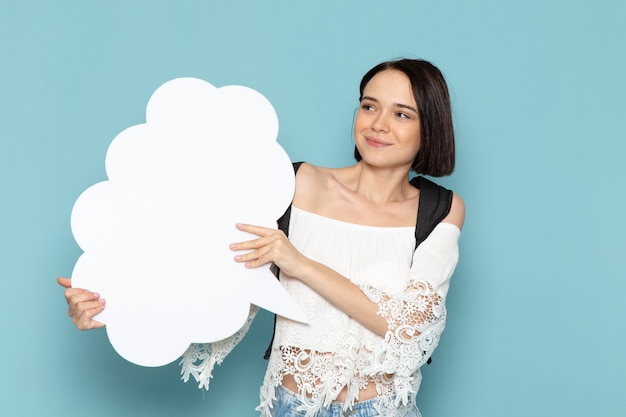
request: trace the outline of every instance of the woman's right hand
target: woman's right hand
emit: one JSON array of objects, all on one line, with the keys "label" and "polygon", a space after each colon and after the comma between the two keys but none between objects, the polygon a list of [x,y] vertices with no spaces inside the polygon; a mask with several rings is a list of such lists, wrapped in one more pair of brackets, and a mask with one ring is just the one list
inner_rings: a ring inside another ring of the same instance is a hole
[{"label": "woman's right hand", "polygon": [[98,313],[102,312],[105,306],[105,300],[101,298],[99,294],[84,289],[74,288],[71,287],[71,279],[59,277],[57,280],[58,284],[65,288],[64,296],[68,305],[68,314],[72,319],[73,322],[79,330],[87,330],[104,327],[105,324],[93,319]]}]

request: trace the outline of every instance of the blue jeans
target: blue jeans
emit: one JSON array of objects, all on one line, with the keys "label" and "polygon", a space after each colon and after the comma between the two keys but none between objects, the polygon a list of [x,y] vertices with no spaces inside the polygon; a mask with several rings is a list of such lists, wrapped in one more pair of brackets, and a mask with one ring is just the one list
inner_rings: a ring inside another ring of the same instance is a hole
[{"label": "blue jeans", "polygon": [[[375,398],[355,403],[351,410],[343,411],[342,409],[343,403],[339,402],[333,402],[330,407],[321,409],[316,415],[316,417],[388,417],[386,416],[381,416],[376,410],[374,406],[378,400]],[[272,415],[274,417],[281,417],[304,416],[305,411],[297,411],[298,407],[303,404],[296,394],[279,384],[276,388],[276,400],[274,404]],[[420,417],[421,415],[415,405],[405,416],[406,417]]]}]

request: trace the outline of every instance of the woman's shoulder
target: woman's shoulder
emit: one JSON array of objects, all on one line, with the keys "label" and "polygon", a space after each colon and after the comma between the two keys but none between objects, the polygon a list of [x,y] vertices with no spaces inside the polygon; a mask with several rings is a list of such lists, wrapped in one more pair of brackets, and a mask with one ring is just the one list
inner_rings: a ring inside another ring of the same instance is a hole
[{"label": "woman's shoulder", "polygon": [[331,168],[319,166],[307,163],[302,163],[299,168],[296,175],[296,187],[294,199],[294,203],[302,208],[309,207],[317,207],[321,199],[328,198],[335,195],[341,187],[341,179],[345,174],[346,168]]},{"label": "woman's shoulder", "polygon": [[420,188],[418,184],[424,184],[424,182],[434,184],[434,187],[440,187],[448,192],[452,192],[452,201],[449,213],[441,222],[444,223],[450,223],[456,226],[461,230],[464,223],[465,215],[465,204],[463,200],[460,195],[453,191],[449,190],[434,182],[423,177],[416,177],[410,183],[418,188]]},{"label": "woman's shoulder", "polygon": [[299,164],[298,175],[301,172],[306,172],[315,174],[320,175],[329,175],[349,169],[351,167],[344,167],[338,168],[326,167],[317,165],[302,161],[297,163]]},{"label": "woman's shoulder", "polygon": [[319,186],[328,185],[329,183],[336,182],[344,175],[348,168],[332,168],[319,166],[304,162],[302,162],[296,174],[296,186],[307,188],[311,186]]},{"label": "woman's shoulder", "polygon": [[453,192],[452,204],[450,211],[446,217],[441,221],[445,223],[450,223],[456,225],[460,229],[462,229],[464,223],[465,217],[465,204],[462,198],[455,192]]}]

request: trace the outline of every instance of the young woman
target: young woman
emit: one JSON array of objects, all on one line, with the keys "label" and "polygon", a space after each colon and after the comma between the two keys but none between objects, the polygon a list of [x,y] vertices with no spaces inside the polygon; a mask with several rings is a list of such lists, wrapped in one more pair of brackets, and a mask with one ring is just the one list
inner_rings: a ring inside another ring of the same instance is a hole
[{"label": "young woman", "polygon": [[[356,165],[337,169],[301,164],[296,176],[296,189],[291,208],[288,239],[282,231],[244,224],[235,225],[241,230],[257,235],[256,239],[231,244],[235,261],[249,269],[272,263],[279,267],[281,282],[307,314],[311,324],[305,325],[278,316],[266,375],[261,391],[261,403],[258,409],[263,416],[420,416],[414,401],[421,381],[420,367],[427,361],[438,342],[445,323],[445,300],[450,278],[458,260],[458,241],[465,214],[462,199],[453,193],[444,217],[416,249],[415,229],[421,191],[409,182],[409,171],[432,176],[450,175],[454,167],[454,138],[449,97],[445,80],[438,69],[427,61],[403,59],[379,64],[364,76],[360,85],[360,105],[354,124]],[[220,363],[247,331],[247,326],[231,338],[217,343],[192,345],[182,359],[184,380],[192,374],[206,388],[214,365]],[[93,317],[105,307],[98,294],[70,287],[69,279],[60,279],[73,321],[80,330],[103,326]]]}]

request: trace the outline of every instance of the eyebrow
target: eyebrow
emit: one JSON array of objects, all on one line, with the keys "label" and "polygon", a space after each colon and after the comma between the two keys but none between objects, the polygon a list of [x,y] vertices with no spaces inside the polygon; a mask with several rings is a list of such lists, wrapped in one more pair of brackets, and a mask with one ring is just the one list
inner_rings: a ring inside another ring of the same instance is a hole
[{"label": "eyebrow", "polygon": [[[419,114],[419,111],[414,107],[413,106],[400,103],[394,103],[394,105],[398,107],[407,109]],[[360,101],[365,100],[369,100],[377,103],[380,101],[375,98],[370,96],[363,96]]]}]

